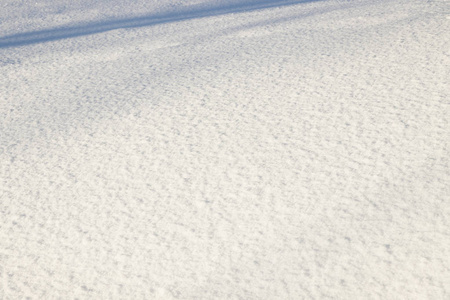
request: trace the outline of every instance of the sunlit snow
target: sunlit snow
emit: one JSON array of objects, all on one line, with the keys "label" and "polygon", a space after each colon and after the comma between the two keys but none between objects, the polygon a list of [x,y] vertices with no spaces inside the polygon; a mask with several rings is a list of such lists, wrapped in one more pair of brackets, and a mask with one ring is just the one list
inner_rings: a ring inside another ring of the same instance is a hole
[{"label": "sunlit snow", "polygon": [[236,299],[450,299],[450,3],[444,0],[309,0],[297,1],[129,0],[2,0],[0,4],[0,299]]}]

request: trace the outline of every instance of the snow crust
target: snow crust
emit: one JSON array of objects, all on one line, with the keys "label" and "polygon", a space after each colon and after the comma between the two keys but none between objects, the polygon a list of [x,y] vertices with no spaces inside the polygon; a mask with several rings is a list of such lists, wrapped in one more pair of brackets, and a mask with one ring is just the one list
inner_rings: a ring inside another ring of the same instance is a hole
[{"label": "snow crust", "polygon": [[292,1],[172,1],[2,0],[0,7],[0,299],[8,299],[278,299],[450,299],[450,186],[449,1],[390,0]]}]

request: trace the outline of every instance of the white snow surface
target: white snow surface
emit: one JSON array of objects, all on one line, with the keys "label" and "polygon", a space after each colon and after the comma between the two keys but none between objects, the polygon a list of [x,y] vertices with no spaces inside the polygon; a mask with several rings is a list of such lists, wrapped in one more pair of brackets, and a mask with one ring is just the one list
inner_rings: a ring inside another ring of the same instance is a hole
[{"label": "white snow surface", "polygon": [[260,299],[450,299],[450,27],[450,2],[440,0],[205,1],[129,0],[2,0],[0,4],[0,299]]}]

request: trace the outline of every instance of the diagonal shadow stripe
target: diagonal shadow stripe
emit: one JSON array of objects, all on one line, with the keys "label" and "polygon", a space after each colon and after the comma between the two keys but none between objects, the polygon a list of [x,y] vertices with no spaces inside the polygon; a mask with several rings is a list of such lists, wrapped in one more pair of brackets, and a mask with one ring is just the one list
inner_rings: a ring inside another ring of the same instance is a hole
[{"label": "diagonal shadow stripe", "polygon": [[232,5],[223,7],[209,8],[201,8],[188,11],[181,11],[172,13],[158,14],[152,14],[127,18],[108,20],[68,26],[64,26],[42,30],[9,35],[0,37],[0,48],[5,48],[22,46],[41,43],[89,35],[105,32],[117,29],[133,28],[158,25],[159,24],[171,23],[195,19],[222,15],[234,13],[240,13],[269,8],[294,5],[302,3],[322,1],[323,0],[299,0],[295,1],[269,0],[261,0],[249,5]]}]

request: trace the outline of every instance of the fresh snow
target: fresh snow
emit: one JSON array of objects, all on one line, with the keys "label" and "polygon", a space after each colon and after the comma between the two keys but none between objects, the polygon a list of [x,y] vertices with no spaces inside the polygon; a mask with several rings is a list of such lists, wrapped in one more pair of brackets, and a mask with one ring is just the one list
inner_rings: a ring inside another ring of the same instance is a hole
[{"label": "fresh snow", "polygon": [[0,299],[272,299],[450,299],[450,2],[441,0],[319,0],[315,1],[109,0],[2,0],[0,4]]}]

